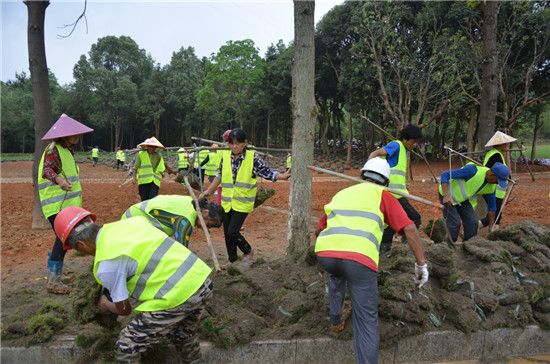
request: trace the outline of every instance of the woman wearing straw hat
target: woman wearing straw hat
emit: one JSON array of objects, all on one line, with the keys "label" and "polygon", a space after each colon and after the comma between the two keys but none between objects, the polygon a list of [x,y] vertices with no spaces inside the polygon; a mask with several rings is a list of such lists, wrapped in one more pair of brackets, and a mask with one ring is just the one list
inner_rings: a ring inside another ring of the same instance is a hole
[{"label": "woman wearing straw hat", "polygon": [[[485,156],[483,164],[485,167],[492,168],[495,163],[501,163],[507,166],[504,154],[507,150],[509,145],[517,139],[499,131],[497,131],[484,147],[493,147]],[[497,217],[494,224],[494,229],[492,226],[490,231],[499,229],[499,224],[502,217],[500,213],[503,201],[506,195],[507,188],[503,188],[497,185],[495,194],[496,200],[496,215]],[[478,230],[489,225],[489,217],[488,215],[478,222]]]},{"label": "woman wearing straw hat", "polygon": [[[45,218],[49,220],[53,228],[56,215],[64,208],[70,206],[82,207],[82,196],[79,178],[79,169],[74,159],[74,153],[70,146],[77,144],[81,134],[88,133],[94,130],[63,114],[41,139],[43,140],[53,140],[46,148],[41,158],[39,166],[38,184],[40,201]],[[48,270],[47,291],[51,293],[63,294],[71,292],[72,288],[62,282],[63,263],[66,252],[60,239],[56,237],[52,250],[48,255]]]},{"label": "woman wearing straw hat", "polygon": [[160,181],[164,174],[165,169],[171,174],[177,174],[177,171],[173,170],[170,166],[164,164],[163,158],[159,152],[157,152],[157,148],[166,149],[154,136],[142,142],[139,146],[146,149],[139,152],[135,162],[132,168],[134,172],[133,175],[133,182],[134,184],[138,183],[138,191],[142,201],[148,200],[157,196],[160,188]]}]

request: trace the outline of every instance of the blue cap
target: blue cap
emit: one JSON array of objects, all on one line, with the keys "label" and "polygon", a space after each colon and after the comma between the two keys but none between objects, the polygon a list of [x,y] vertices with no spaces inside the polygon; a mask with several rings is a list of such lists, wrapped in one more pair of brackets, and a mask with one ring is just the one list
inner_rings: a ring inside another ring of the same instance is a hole
[{"label": "blue cap", "polygon": [[507,188],[507,181],[509,174],[509,169],[504,164],[497,162],[491,168],[491,172],[492,172],[496,175],[499,185],[503,188]]}]

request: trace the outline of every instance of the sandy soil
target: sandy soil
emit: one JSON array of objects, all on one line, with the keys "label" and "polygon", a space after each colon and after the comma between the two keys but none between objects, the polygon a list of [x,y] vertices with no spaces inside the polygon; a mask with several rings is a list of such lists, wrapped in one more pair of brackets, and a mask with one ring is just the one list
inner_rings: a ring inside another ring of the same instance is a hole
[{"label": "sandy soil", "polygon": [[[284,181],[276,183],[264,182],[265,187],[276,189],[276,194],[249,215],[244,225],[244,234],[254,248],[256,261],[251,265],[237,265],[234,274],[223,273],[215,277],[216,297],[209,311],[208,323],[212,330],[203,329],[203,336],[226,347],[254,339],[328,335],[328,300],[325,290],[326,276],[318,265],[303,267],[281,260],[285,256],[289,182]],[[2,162],[1,167],[1,214],[2,332],[4,343],[16,345],[28,343],[27,319],[40,310],[50,312],[52,308],[42,309],[49,302],[59,303],[65,310],[55,309],[57,315],[68,321],[71,316],[71,296],[47,294],[45,288],[47,254],[53,245],[54,234],[52,229],[31,230],[33,201],[31,177],[32,162]],[[83,207],[97,214],[99,225],[118,220],[127,207],[139,201],[138,188],[130,183],[118,188],[127,174],[104,165],[93,166],[89,163],[82,163],[80,173],[84,198]],[[550,227],[550,204],[548,196],[550,188],[550,167],[532,166],[536,181],[532,181],[524,166],[518,165],[513,177],[518,182],[503,213],[502,227],[524,220],[531,220]],[[312,232],[324,206],[334,194],[353,183],[336,177],[316,173],[313,178],[312,195]],[[437,184],[431,182],[432,175],[425,164],[414,163],[412,167],[413,175],[409,190],[413,194],[428,200],[437,201]],[[197,230],[192,234],[190,248],[208,263],[212,264],[203,231]],[[79,273],[89,269],[91,259],[70,252],[65,259],[66,269]],[[210,232],[217,258],[221,264],[227,262],[222,230],[214,230]],[[411,201],[423,217],[422,228],[430,219],[442,217],[442,213],[430,206]],[[161,194],[188,194],[184,186],[165,178],[161,187]],[[75,335],[84,331],[93,332],[91,324],[82,325],[70,324],[55,332],[60,335]],[[359,157],[344,173],[356,178],[363,163]],[[325,168],[330,165],[337,169],[342,160],[319,159],[318,166]],[[437,176],[450,165],[446,162],[431,163],[431,168]],[[249,309],[241,313],[228,304],[228,299]],[[276,277],[267,278],[271,282],[261,281],[267,277],[259,271],[278,271]],[[296,325],[306,315],[304,311],[317,313],[309,317],[307,325]],[[249,326],[277,329],[253,333]],[[284,163],[282,158],[271,162],[282,171]],[[219,333],[231,327],[233,331],[229,338]],[[409,334],[420,331],[425,323],[421,321],[417,330],[407,330]],[[315,303],[304,308],[304,300]],[[264,311],[274,311],[267,319]],[[351,338],[351,329],[348,323],[347,334]],[[461,166],[457,161],[452,168]],[[412,275],[406,278],[412,281]]]}]

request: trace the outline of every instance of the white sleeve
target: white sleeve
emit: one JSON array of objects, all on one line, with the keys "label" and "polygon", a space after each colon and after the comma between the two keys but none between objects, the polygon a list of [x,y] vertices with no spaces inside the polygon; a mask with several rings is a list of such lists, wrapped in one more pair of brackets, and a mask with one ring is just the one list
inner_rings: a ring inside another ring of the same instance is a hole
[{"label": "white sleeve", "polygon": [[129,292],[126,285],[128,279],[130,279],[135,273],[137,269],[137,262],[129,257],[123,256],[115,259],[103,261],[99,263],[98,269],[96,274],[103,284],[110,292],[112,302],[120,302],[129,298]]}]

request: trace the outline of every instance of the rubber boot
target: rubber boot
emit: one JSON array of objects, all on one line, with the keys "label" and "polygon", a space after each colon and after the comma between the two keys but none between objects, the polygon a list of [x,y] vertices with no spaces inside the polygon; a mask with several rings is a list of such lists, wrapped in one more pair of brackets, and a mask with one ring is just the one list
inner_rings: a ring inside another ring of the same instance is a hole
[{"label": "rubber boot", "polygon": [[48,255],[48,280],[46,288],[48,292],[52,293],[61,294],[66,294],[72,292],[72,287],[65,285],[62,281],[63,261],[51,261],[51,252]]}]

